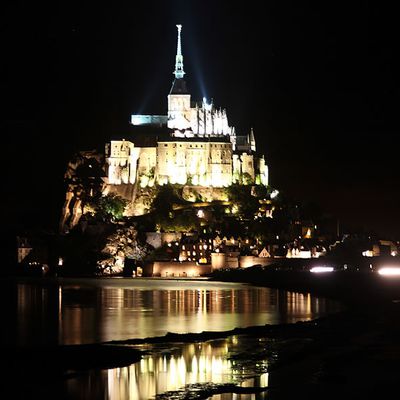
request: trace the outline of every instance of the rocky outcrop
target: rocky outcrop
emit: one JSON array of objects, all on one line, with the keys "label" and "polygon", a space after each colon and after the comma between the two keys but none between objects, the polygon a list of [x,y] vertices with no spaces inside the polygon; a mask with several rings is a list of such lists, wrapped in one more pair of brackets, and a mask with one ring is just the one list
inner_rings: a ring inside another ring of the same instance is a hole
[{"label": "rocky outcrop", "polygon": [[140,243],[137,237],[138,233],[134,226],[129,226],[118,229],[115,233],[108,236],[106,244],[102,251],[104,258],[98,262],[98,273],[101,275],[110,275],[123,273],[126,259],[132,260],[136,262],[144,259],[148,252],[147,246]]},{"label": "rocky outcrop", "polygon": [[77,153],[68,164],[64,177],[66,185],[66,194],[60,220],[59,229],[61,233],[68,233],[73,227],[77,225],[83,213],[84,206],[87,199],[97,195],[102,192],[104,184],[105,173],[103,156],[95,150],[90,151],[82,151]]}]

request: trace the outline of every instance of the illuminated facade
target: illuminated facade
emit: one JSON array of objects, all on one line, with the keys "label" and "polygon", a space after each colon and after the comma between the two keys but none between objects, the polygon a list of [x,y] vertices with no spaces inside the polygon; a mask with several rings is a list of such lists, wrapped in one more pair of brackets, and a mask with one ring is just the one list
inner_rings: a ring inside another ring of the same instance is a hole
[{"label": "illuminated facade", "polygon": [[234,128],[229,126],[226,110],[216,108],[204,99],[200,104],[192,102],[184,79],[183,60],[181,48],[181,25],[177,25],[178,31],[177,50],[173,83],[168,98],[168,115],[132,115],[130,123],[136,127],[156,126],[163,130],[156,142],[150,145],[139,145],[135,139],[127,140],[113,140],[106,145],[106,158],[108,169],[108,183],[112,185],[131,184],[138,184],[143,187],[167,183],[211,187],[225,187],[235,183],[268,185],[268,169],[263,156],[256,153],[256,144],[253,131],[245,136],[237,136]]}]

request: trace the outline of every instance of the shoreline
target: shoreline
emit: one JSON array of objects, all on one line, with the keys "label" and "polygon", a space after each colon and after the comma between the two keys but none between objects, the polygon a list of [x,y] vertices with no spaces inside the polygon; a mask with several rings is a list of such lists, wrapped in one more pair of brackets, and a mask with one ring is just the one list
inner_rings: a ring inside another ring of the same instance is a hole
[{"label": "shoreline", "polygon": [[[203,342],[235,335],[246,335],[255,338],[273,339],[276,357],[267,369],[269,374],[268,399],[284,399],[303,394],[309,398],[356,398],[378,398],[397,383],[397,365],[400,355],[400,279],[386,280],[373,274],[340,272],[339,274],[316,276],[305,272],[279,271],[267,272],[256,268],[245,271],[231,271],[217,274],[210,278],[210,282],[242,283],[310,293],[340,301],[346,307],[343,311],[313,320],[286,324],[255,326],[224,331],[208,331],[184,334],[169,333],[164,336],[140,339],[117,340],[90,345],[54,346],[19,349],[3,349],[2,377],[11,379],[14,373],[29,377],[28,382],[37,391],[43,395],[44,378],[51,378],[59,384],[73,373],[89,369],[114,368],[128,365],[140,361],[145,352],[127,347],[143,344],[163,344]],[[208,387],[208,394],[222,390],[233,393],[236,387]],[[258,357],[250,351],[246,354],[250,361]],[[260,388],[254,388],[253,393],[260,392]],[[54,384],[49,384],[48,389],[54,389]],[[374,379],[367,379],[372,374]]]},{"label": "shoreline", "polygon": [[[345,306],[345,310],[337,314],[333,314],[310,322],[323,329],[314,337],[311,329],[302,333],[312,340],[311,344],[282,357],[280,362],[271,369],[271,387],[268,393],[269,399],[285,399],[301,395],[307,398],[329,399],[350,398],[376,399],[393,392],[397,386],[400,356],[400,277],[385,278],[371,272],[358,272],[340,271],[330,274],[310,274],[309,272],[280,270],[271,271],[254,268],[248,270],[223,272],[215,274],[215,279],[243,282],[288,290],[303,291],[339,301]],[[287,327],[286,334],[293,328]],[[301,332],[292,331],[295,336]]]}]

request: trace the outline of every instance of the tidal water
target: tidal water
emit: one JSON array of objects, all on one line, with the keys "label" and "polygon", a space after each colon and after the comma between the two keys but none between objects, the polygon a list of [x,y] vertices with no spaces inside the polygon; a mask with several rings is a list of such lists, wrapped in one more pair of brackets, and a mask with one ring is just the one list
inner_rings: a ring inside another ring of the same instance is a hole
[{"label": "tidal water", "polygon": [[[269,382],[268,365],[268,359],[261,359],[256,362],[246,360],[242,358],[244,348],[251,347],[254,352],[263,351],[268,345],[268,341],[254,343],[254,338],[248,338],[241,336],[232,336],[225,339],[213,340],[205,342],[185,344],[174,343],[173,346],[141,346],[151,352],[139,362],[126,367],[104,370],[91,371],[86,374],[73,377],[66,382],[65,391],[74,398],[122,400],[153,399],[158,395],[168,399],[198,399],[199,390],[212,386],[216,387],[221,384],[234,383],[242,387],[267,387]],[[267,399],[267,392],[253,394],[216,394],[210,398],[214,400],[226,400],[230,399],[243,400]]]},{"label": "tidal water", "polygon": [[[340,310],[338,302],[306,294],[235,283],[226,283],[196,280],[128,279],[106,278],[102,279],[37,279],[9,281],[3,284],[4,288],[0,297],[5,310],[1,333],[2,343],[23,346],[42,344],[77,344],[96,343],[116,340],[162,336],[169,332],[190,333],[205,331],[223,331],[241,327],[311,320]],[[107,370],[94,370],[65,381],[63,398],[142,399],[153,399],[157,395],[173,390],[170,398],[180,398],[174,393],[190,385],[212,382],[216,384],[235,382],[245,386],[266,386],[268,382],[267,359],[260,360],[255,364],[238,364],[232,356],[245,346],[246,339],[238,335],[224,339],[192,344],[176,344],[164,348],[160,345],[146,348],[150,352],[139,362],[126,367]],[[261,395],[217,395],[212,399],[242,399],[265,398]]]}]

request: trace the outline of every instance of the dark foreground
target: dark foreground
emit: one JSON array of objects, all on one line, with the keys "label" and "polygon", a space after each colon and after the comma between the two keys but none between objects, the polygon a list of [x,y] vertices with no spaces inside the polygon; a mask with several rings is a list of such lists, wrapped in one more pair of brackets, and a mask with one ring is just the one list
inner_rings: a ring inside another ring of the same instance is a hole
[{"label": "dark foreground", "polygon": [[[131,347],[140,344],[163,343],[200,342],[235,335],[245,335],[254,341],[254,346],[245,348],[234,356],[242,362],[256,366],[259,360],[269,358],[269,386],[265,387],[244,388],[234,385],[201,385],[175,393],[170,393],[158,398],[195,399],[205,399],[220,393],[266,393],[269,399],[309,398],[328,399],[378,399],[388,397],[390,393],[396,392],[400,375],[400,278],[382,278],[370,273],[349,273],[343,272],[317,276],[305,272],[283,271],[270,271],[255,268],[244,271],[229,271],[213,276],[218,280],[246,282],[300,291],[310,291],[316,294],[341,300],[347,308],[344,312],[309,322],[234,329],[226,332],[205,332],[198,334],[169,334],[163,337],[112,342],[95,345],[44,347],[24,349],[1,348],[1,381],[4,387],[10,387],[10,381],[16,382],[11,398],[68,398],[62,395],[65,380],[88,369],[99,368],[111,368],[128,365],[141,360],[142,352]],[[97,398],[89,393],[84,398]],[[267,338],[268,342],[261,340]]]},{"label": "dark foreground", "polygon": [[301,398],[342,399],[377,399],[384,398],[397,391],[400,374],[400,277],[382,277],[374,273],[338,271],[332,274],[313,274],[303,271],[270,271],[259,268],[253,268],[245,272],[240,270],[218,273],[214,279],[247,282],[253,284],[284,288],[289,290],[306,291],[340,300],[347,309],[342,313],[306,323],[275,327],[266,335],[278,339],[279,343],[275,365],[271,365],[268,394],[271,399]]}]

